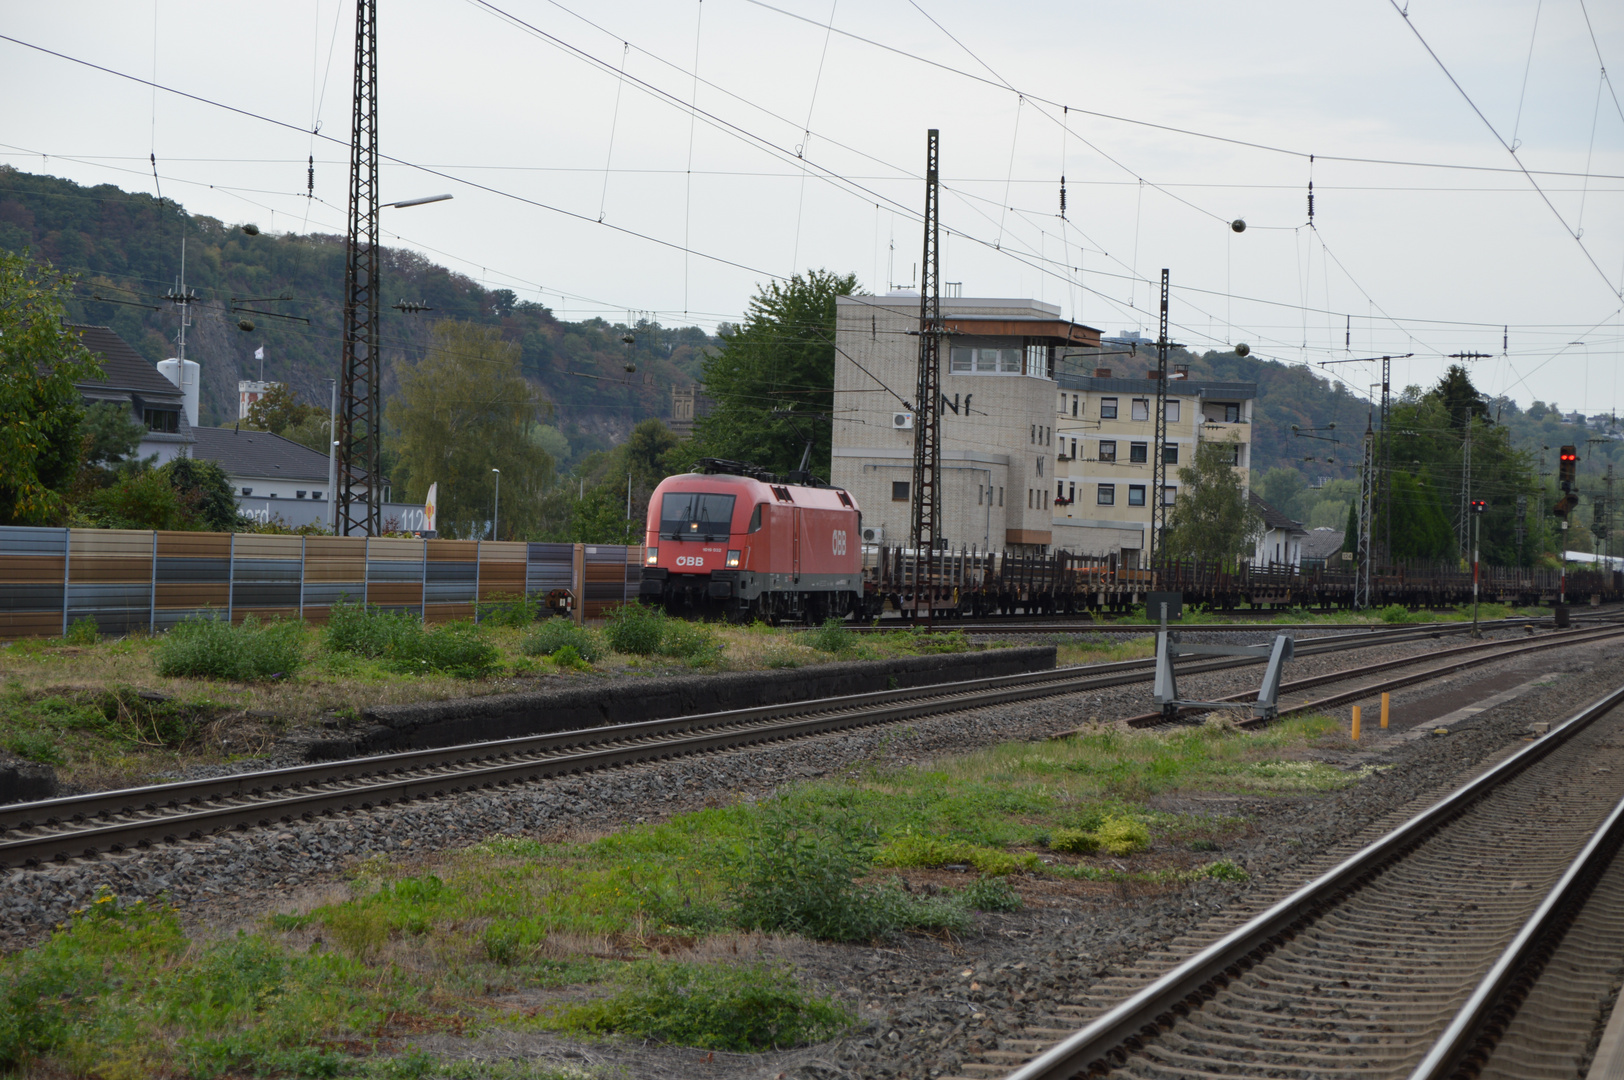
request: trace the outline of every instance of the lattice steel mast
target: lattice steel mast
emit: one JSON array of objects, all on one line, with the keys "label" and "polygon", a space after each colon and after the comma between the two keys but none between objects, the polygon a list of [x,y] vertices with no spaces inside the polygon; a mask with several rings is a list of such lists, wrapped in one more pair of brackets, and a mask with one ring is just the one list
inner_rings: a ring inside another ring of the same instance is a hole
[{"label": "lattice steel mast", "polygon": [[1161,284],[1159,330],[1157,342],[1157,362],[1154,442],[1152,448],[1154,464],[1151,498],[1150,535],[1148,543],[1148,565],[1154,569],[1158,556],[1162,554],[1166,522],[1165,489],[1167,485],[1166,455],[1167,425],[1166,418],[1169,340],[1168,333],[1170,270],[1163,268],[1161,274]]},{"label": "lattice steel mast", "polygon": [[357,0],[343,345],[341,371],[342,396],[338,431],[340,470],[336,520],[339,535],[381,533],[382,485],[380,472],[381,430],[379,295],[376,0]]},{"label": "lattice steel mast", "polygon": [[939,255],[938,172],[939,130],[928,130],[920,318],[913,471],[913,509],[910,539],[917,560],[925,552],[924,580],[929,582],[935,562],[940,530],[940,508],[938,487],[940,452],[940,341],[941,329]]},{"label": "lattice steel mast", "polygon": [[1371,421],[1367,416],[1367,430],[1364,437],[1362,463],[1360,476],[1361,482],[1357,523],[1354,608],[1363,610],[1371,604],[1373,488],[1375,459],[1375,435]]}]

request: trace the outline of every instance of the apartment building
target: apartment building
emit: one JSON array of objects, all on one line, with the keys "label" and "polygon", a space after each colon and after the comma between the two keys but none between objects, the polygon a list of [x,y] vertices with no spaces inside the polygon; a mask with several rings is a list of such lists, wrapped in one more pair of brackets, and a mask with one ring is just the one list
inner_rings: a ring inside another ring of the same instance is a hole
[{"label": "apartment building", "polygon": [[[1034,300],[954,297],[941,301],[948,337],[944,340],[941,375],[941,535],[950,547],[1045,552],[1055,547],[1055,458],[1060,448],[1055,407],[1056,368],[1071,355],[1099,348],[1100,331],[1061,318],[1059,307]],[[862,510],[866,543],[907,544],[912,518],[912,475],[920,297],[907,293],[837,298],[832,482],[854,493]]]},{"label": "apartment building", "polygon": [[[1152,369],[1142,377],[1120,377],[1107,368],[1095,368],[1091,376],[1059,372],[1055,378],[1058,397],[1053,530],[1055,547],[1081,554],[1118,555],[1129,565],[1137,565],[1148,545],[1153,498],[1156,380]],[[1179,485],[1178,470],[1191,463],[1197,445],[1214,440],[1231,447],[1232,465],[1241,471],[1243,485],[1249,489],[1252,408],[1256,394],[1256,384],[1191,379],[1181,365],[1169,380],[1167,396],[1166,483],[1160,497],[1169,508],[1177,502]]]}]

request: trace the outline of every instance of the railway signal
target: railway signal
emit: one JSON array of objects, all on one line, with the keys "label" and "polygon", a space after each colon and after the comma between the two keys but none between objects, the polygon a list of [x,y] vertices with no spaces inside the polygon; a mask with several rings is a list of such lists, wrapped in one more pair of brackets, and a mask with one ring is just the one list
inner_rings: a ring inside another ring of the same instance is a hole
[{"label": "railway signal", "polygon": [[1577,506],[1579,496],[1575,493],[1569,492],[1554,505],[1553,512],[1558,518],[1565,518],[1569,512]]},{"label": "railway signal", "polygon": [[1486,500],[1475,499],[1471,501],[1471,512],[1474,514],[1482,514],[1486,512],[1487,505]]},{"label": "railway signal", "polygon": [[1575,445],[1565,445],[1560,448],[1559,481],[1561,490],[1568,493],[1572,492],[1576,483],[1577,455]]}]

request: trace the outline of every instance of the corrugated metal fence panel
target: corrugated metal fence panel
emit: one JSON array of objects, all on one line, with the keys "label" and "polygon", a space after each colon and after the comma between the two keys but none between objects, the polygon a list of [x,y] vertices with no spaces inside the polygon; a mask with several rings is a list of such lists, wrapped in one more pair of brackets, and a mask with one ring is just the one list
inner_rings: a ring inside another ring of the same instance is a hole
[{"label": "corrugated metal fence panel", "polygon": [[68,530],[55,528],[0,527],[0,638],[57,635],[62,631],[62,612],[66,586],[65,577]]},{"label": "corrugated metal fence panel", "polygon": [[423,582],[426,541],[412,538],[375,538],[370,541],[367,551],[367,598],[369,603],[392,610],[419,612],[424,601]]},{"label": "corrugated metal fence panel", "polygon": [[[156,553],[151,601],[153,631],[165,630],[192,616],[211,612],[223,618],[231,601],[231,558],[233,539],[230,534],[169,531],[155,533]],[[151,545],[154,534],[146,534]]]},{"label": "corrugated metal fence panel", "polygon": [[473,617],[476,580],[478,569],[477,553],[479,545],[477,541],[449,540],[427,540],[427,564],[424,588],[425,618],[431,621],[443,621]]},{"label": "corrugated metal fence panel", "polygon": [[623,545],[586,545],[585,552],[584,616],[589,619],[605,617],[609,609],[624,603],[626,598],[626,563],[628,548]]},{"label": "corrugated metal fence panel", "polygon": [[121,634],[148,628],[152,607],[154,533],[148,531],[72,529],[69,534],[68,605],[67,620],[69,624],[83,617],[93,618],[103,634]]},{"label": "corrugated metal fence panel", "polygon": [[263,621],[275,618],[298,618],[300,613],[303,538],[298,536],[242,534],[236,536],[232,567],[232,619],[239,622],[249,613]]},{"label": "corrugated metal fence panel", "polygon": [[574,544],[531,542],[528,546],[528,558],[525,587],[528,596],[544,598],[556,590],[568,591],[574,589],[573,576]]},{"label": "corrugated metal fence panel", "polygon": [[526,589],[528,543],[520,541],[505,542],[487,541],[479,544],[479,570],[478,599],[482,601],[507,599],[522,596]]},{"label": "corrugated metal fence panel", "polygon": [[304,613],[306,619],[316,623],[325,623],[331,605],[342,600],[357,604],[365,602],[367,594],[367,539],[363,537],[313,537],[306,538],[305,559]]},{"label": "corrugated metal fence panel", "polygon": [[627,601],[637,598],[639,594],[644,563],[645,546],[640,544],[626,547],[625,589],[624,596]]}]

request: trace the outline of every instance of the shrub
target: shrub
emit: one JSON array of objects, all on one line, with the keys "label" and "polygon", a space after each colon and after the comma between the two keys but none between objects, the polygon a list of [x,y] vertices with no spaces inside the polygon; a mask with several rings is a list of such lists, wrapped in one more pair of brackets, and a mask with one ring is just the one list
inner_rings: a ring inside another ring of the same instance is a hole
[{"label": "shrub", "polygon": [[45,765],[61,765],[67,763],[57,737],[42,731],[28,731],[13,734],[2,744],[5,749],[25,760]]},{"label": "shrub", "polygon": [[666,619],[659,649],[661,654],[681,659],[696,667],[715,662],[721,656],[722,646],[718,636],[712,628],[700,623]]},{"label": "shrub", "polygon": [[801,635],[808,646],[822,652],[834,654],[845,652],[854,648],[857,641],[857,635],[846,626],[844,620],[839,617],[830,617],[820,626]]},{"label": "shrub", "polygon": [[409,613],[386,611],[378,607],[341,601],[331,607],[327,626],[323,634],[323,646],[330,651],[346,653],[367,658],[379,658],[387,654],[396,643],[413,633],[422,631],[420,621]]},{"label": "shrub", "polygon": [[562,669],[592,671],[592,665],[582,658],[580,654],[573,645],[564,645],[553,652],[550,658],[557,667]]},{"label": "shrub", "polygon": [[1013,912],[1021,909],[1024,903],[1020,895],[1011,887],[1006,878],[979,878],[960,894],[962,900],[969,908],[985,912]]},{"label": "shrub", "polygon": [[476,620],[479,624],[513,628],[521,628],[536,622],[541,608],[541,598],[531,598],[520,595],[503,596],[493,600],[476,604]]},{"label": "shrub", "polygon": [[667,620],[663,611],[637,603],[626,603],[610,611],[604,634],[611,648],[623,654],[645,656],[652,655],[660,649]]},{"label": "shrub", "polygon": [[522,651],[531,656],[553,656],[558,650],[567,646],[573,648],[580,659],[593,663],[603,659],[604,647],[601,635],[578,625],[565,618],[550,618],[540,623],[522,642]]},{"label": "shrub", "polygon": [[304,630],[302,623],[277,621],[262,625],[252,614],[237,625],[209,616],[188,618],[167,633],[155,652],[155,666],[160,675],[171,677],[197,677],[249,681],[295,674],[305,663],[303,647]]},{"label": "shrub", "polygon": [[650,961],[635,965],[622,976],[622,989],[609,997],[559,1009],[546,1022],[549,1027],[597,1034],[614,1033],[712,1050],[746,1052],[785,1048],[836,1038],[856,1023],[856,1016],[829,998],[815,995],[799,984],[787,966],[760,964],[746,967],[723,964],[703,965]]},{"label": "shrub", "polygon": [[868,870],[876,839],[871,827],[842,812],[807,810],[781,801],[764,806],[733,870],[734,919],[744,928],[795,933],[825,941],[868,941],[911,928],[962,926],[965,921],[962,906],[941,899],[914,897],[894,885],[860,885],[854,880]]},{"label": "shrub", "polygon": [[64,640],[66,644],[78,646],[89,646],[97,644],[100,639],[100,632],[99,625],[96,619],[90,616],[83,616],[72,622],[64,636]]},{"label": "shrub", "polygon": [[1219,860],[1201,868],[1201,874],[1207,877],[1225,881],[1244,882],[1250,880],[1250,875],[1242,867],[1230,860]]},{"label": "shrub", "polygon": [[1411,617],[1410,613],[1404,606],[1397,604],[1391,604],[1380,610],[1380,616],[1385,623],[1402,623],[1410,621]]},{"label": "shrub", "polygon": [[392,645],[385,659],[387,666],[403,674],[441,673],[467,679],[480,678],[489,674],[501,664],[501,652],[485,638],[479,627],[469,622],[453,622],[429,631],[414,623],[411,632],[404,635]]},{"label": "shrub", "polygon": [[1150,834],[1147,826],[1136,820],[1124,817],[1109,817],[1096,833],[1101,849],[1108,854],[1119,856],[1127,855],[1147,849],[1150,843]]},{"label": "shrub", "polygon": [[934,867],[956,864],[971,866],[983,875],[1000,876],[1035,867],[1038,861],[1035,855],[1018,855],[966,842],[921,836],[910,833],[892,840],[877,853],[874,865],[889,867]]},{"label": "shrub", "polygon": [[1049,844],[1051,850],[1072,854],[1088,855],[1096,853],[1101,846],[1100,839],[1094,832],[1081,829],[1063,828],[1055,828],[1051,834]]}]

